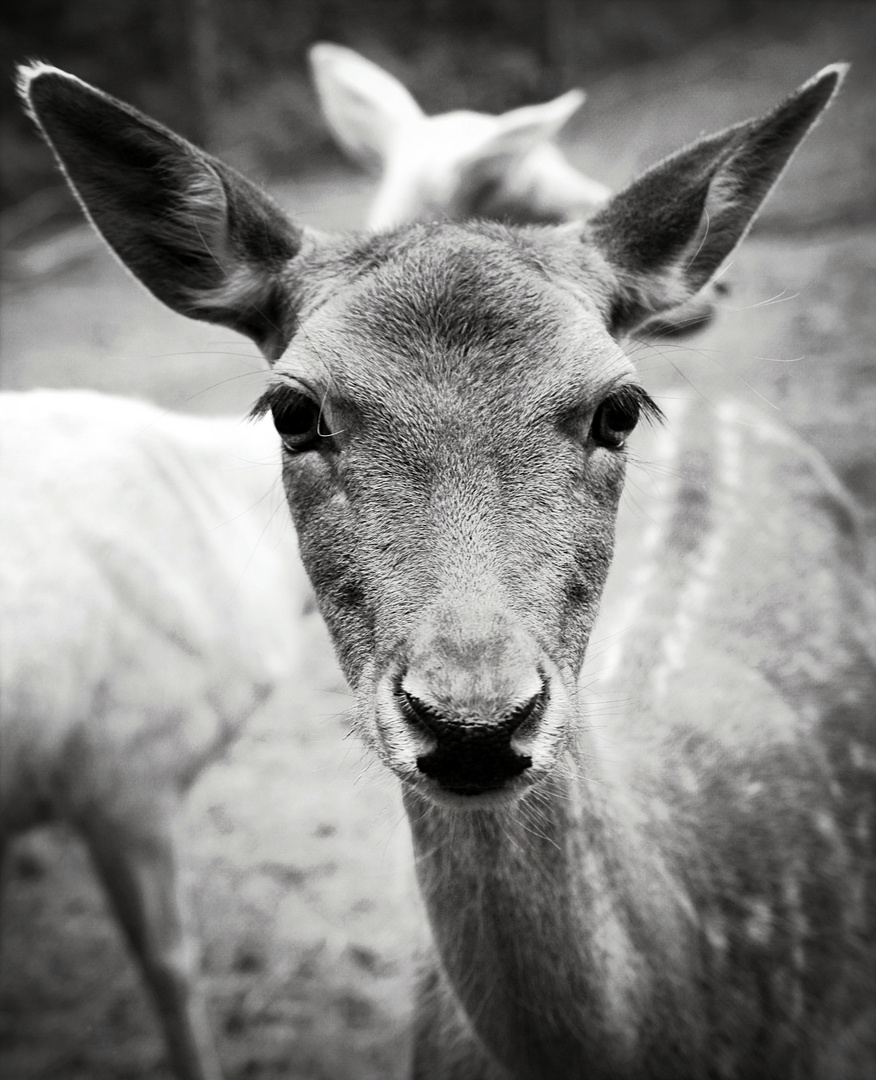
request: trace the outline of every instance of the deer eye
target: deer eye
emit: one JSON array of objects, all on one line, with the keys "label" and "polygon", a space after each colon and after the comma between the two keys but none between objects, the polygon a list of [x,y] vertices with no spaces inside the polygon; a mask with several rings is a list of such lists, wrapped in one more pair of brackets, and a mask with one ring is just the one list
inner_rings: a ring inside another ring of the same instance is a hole
[{"label": "deer eye", "polygon": [[300,452],[311,448],[319,436],[318,430],[320,411],[319,404],[305,394],[292,391],[276,396],[271,402],[270,407],[275,427],[288,450],[295,452]]},{"label": "deer eye", "polygon": [[627,439],[637,425],[644,405],[644,392],[637,387],[632,386],[621,388],[610,395],[597,407],[591,424],[590,435],[593,441],[604,448],[616,450],[623,448]]}]

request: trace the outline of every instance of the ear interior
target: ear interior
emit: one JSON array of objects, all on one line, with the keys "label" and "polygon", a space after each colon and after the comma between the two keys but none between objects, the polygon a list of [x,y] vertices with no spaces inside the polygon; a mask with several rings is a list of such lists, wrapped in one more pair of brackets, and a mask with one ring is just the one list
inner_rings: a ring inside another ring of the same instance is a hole
[{"label": "ear interior", "polygon": [[399,130],[406,125],[424,119],[424,114],[412,96],[400,82],[377,65],[352,50],[330,43],[318,43],[310,48],[309,59],[314,83],[325,119],[333,135],[343,150],[353,159],[372,171],[379,171],[388,158],[391,144]]},{"label": "ear interior", "polygon": [[712,278],[726,258],[747,233],[759,209],[801,143],[835,95],[845,73],[846,65],[833,65],[824,69],[766,115],[704,138],[657,164],[615,197],[590,220],[584,235],[595,243],[616,275],[616,289],[610,321],[614,333],[625,333],[650,316],[687,301]]},{"label": "ear interior", "polygon": [[184,315],[233,327],[266,348],[279,332],[280,273],[301,247],[302,235],[265,194],[233,170],[205,154],[157,122],[62,71],[40,64],[21,70],[21,92],[89,218],[126,267],[164,303]]}]

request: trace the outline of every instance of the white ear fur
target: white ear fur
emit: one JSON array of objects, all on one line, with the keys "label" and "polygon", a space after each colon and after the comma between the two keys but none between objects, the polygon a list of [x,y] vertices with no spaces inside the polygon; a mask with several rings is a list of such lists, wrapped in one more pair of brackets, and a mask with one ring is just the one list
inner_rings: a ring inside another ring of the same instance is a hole
[{"label": "white ear fur", "polygon": [[501,115],[498,119],[503,129],[510,134],[528,135],[540,141],[552,141],[562,128],[583,105],[586,100],[586,94],[582,89],[574,88],[549,102],[518,108]]},{"label": "white ear fur", "polygon": [[572,89],[554,100],[541,104],[521,107],[491,119],[492,129],[468,156],[468,161],[482,166],[492,162],[498,167],[505,167],[512,162],[521,160],[539,146],[551,142],[571,117],[583,104],[587,96],[581,89]]},{"label": "white ear fur", "polygon": [[325,119],[332,133],[345,152],[371,170],[379,171],[388,157],[390,146],[399,129],[410,123],[424,118],[424,114],[411,95],[399,81],[378,66],[352,50],[332,43],[317,43],[308,51],[313,79]]}]

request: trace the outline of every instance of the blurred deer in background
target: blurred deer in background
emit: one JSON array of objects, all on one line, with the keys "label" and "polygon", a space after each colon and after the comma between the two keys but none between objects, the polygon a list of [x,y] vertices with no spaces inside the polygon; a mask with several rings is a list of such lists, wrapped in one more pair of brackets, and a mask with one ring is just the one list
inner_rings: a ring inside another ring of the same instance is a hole
[{"label": "blurred deer in background", "polygon": [[277,513],[278,440],[271,424],[248,428],[236,421],[175,415],[152,405],[86,391],[36,391],[0,394],[0,658],[0,848],[19,832],[53,821],[66,821],[81,834],[149,986],[162,1022],[172,1064],[181,1080],[217,1080],[220,1074],[200,987],[198,937],[182,876],[180,800],[200,772],[223,753],[242,725],[282,680],[291,678],[299,661],[300,614],[309,591],[284,507]]},{"label": "blurred deer in background", "polygon": [[477,217],[519,223],[556,223],[588,217],[609,199],[609,188],[574,169],[552,142],[586,99],[584,92],[576,88],[547,103],[514,109],[500,116],[462,110],[428,117],[400,81],[353,50],[330,43],[317,43],[309,51],[312,76],[325,119],[340,147],[357,163],[380,176],[380,185],[371,207],[367,223],[370,228],[381,229],[408,222],[446,218],[459,221]]},{"label": "blurred deer in background", "polygon": [[709,415],[699,403],[673,402],[668,421],[640,450],[660,464],[654,519],[644,528],[621,504],[629,441],[640,418],[657,414],[620,343],[628,332],[706,286],[741,238],[790,157],[837,91],[843,68],[826,68],[766,115],[704,138],[648,170],[576,230],[477,223],[413,225],[384,234],[331,237],[295,226],[252,184],[155,122],[63,72],[37,65],[23,75],[30,107],[98,230],[137,276],[173,310],[248,333],[273,366],[273,381],[253,412],[271,415],[284,447],[283,479],[304,562],[357,704],[361,734],[401,783],[434,947],[418,996],[412,1073],[417,1078],[771,1078],[854,1078],[873,1074],[876,766],[874,620],[854,508],[820,457],[782,429],[728,403]]},{"label": "blurred deer in background", "polygon": [[[398,79],[354,51],[332,43],[317,43],[308,51],[312,76],[324,117],[339,146],[356,162],[381,178],[366,223],[375,230],[415,221],[488,219],[513,224],[555,224],[584,220],[605,204],[611,193],[607,186],[581,173],[568,162],[553,140],[586,100],[585,92],[575,88],[549,102],[515,109],[498,116],[463,110],[428,117]],[[638,336],[681,336],[698,331],[715,316],[715,298],[727,292],[724,282],[713,282],[699,295],[637,328]]]}]

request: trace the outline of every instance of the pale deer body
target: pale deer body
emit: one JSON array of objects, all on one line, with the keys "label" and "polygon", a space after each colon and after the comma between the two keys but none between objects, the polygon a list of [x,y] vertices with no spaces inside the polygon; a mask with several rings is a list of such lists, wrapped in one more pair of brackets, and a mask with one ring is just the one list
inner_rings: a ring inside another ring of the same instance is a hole
[{"label": "pale deer body", "polygon": [[65,820],[82,834],[141,964],[164,1021],[174,1064],[180,1077],[218,1077],[198,983],[198,947],[178,866],[179,801],[197,775],[218,757],[246,720],[283,680],[293,677],[299,656],[300,616],[308,590],[296,558],[295,536],[277,513],[276,434],[264,425],[248,429],[238,421],[178,416],[144,403],[83,391],[36,391],[0,395],[0,498],[5,522],[0,539],[0,593],[2,597],[0,765],[0,841],[43,822]]},{"label": "pale deer body", "polygon": [[99,231],[149,288],[175,310],[243,330],[260,345],[275,374],[254,412],[271,412],[284,446],[283,479],[305,565],[356,700],[360,732],[401,781],[435,953],[422,981],[415,1027],[414,1076],[447,1080],[594,1078],[831,1078],[872,1072],[874,993],[874,675],[872,603],[862,570],[854,510],[819,458],[779,430],[723,407],[718,419],[690,413],[677,435],[656,443],[658,496],[651,521],[619,512],[631,430],[653,407],[619,341],[642,322],[687,300],[712,279],[838,85],[841,69],[827,68],[768,114],[702,140],[652,168],[582,226],[517,230],[490,223],[416,225],[366,237],[329,238],[297,228],[246,181],[158,125],[63,73],[38,67],[28,76],[29,103]]}]

